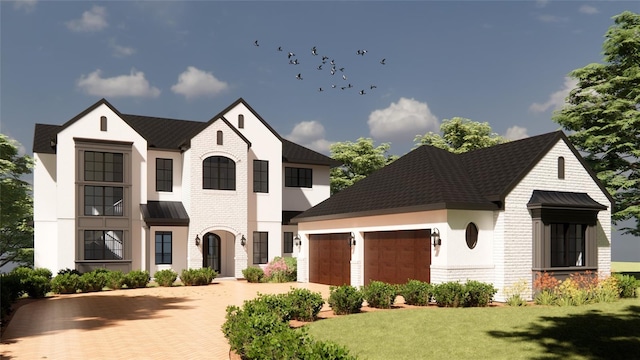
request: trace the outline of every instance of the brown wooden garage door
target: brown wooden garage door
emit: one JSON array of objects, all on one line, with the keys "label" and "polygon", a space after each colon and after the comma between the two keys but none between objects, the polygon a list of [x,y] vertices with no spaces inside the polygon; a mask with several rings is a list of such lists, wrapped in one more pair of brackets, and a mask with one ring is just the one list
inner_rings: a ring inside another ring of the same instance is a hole
[{"label": "brown wooden garage door", "polygon": [[364,263],[365,285],[374,280],[382,281],[387,283],[398,284],[406,283],[408,279],[414,279],[429,282],[430,278],[431,247],[430,240],[430,230],[407,230],[403,231],[370,232],[364,234]]},{"label": "brown wooden garage door", "polygon": [[350,284],[350,269],[351,249],[349,245],[350,233],[339,233],[337,234],[311,234],[309,238],[309,245],[310,249],[309,260],[309,276],[310,282],[337,286],[345,284]]}]

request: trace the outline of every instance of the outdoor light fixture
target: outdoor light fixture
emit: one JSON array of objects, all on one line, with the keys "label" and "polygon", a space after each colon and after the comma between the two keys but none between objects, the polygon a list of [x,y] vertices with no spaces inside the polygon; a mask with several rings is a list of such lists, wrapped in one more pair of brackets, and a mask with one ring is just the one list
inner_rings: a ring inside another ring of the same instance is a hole
[{"label": "outdoor light fixture", "polygon": [[195,245],[198,246],[200,245],[200,239],[199,235],[196,235],[195,241]]},{"label": "outdoor light fixture", "polygon": [[246,244],[246,239],[244,235],[242,235],[240,242],[240,243],[243,248]]},{"label": "outdoor light fixture", "polygon": [[433,228],[431,233],[432,243],[434,247],[441,245],[442,241],[440,237],[440,233],[438,228]]},{"label": "outdoor light fixture", "polygon": [[350,233],[349,241],[349,245],[351,246],[355,246],[356,245],[355,236],[353,233]]},{"label": "outdoor light fixture", "polygon": [[297,246],[301,246],[301,239],[297,233],[296,236],[294,238],[294,244]]}]

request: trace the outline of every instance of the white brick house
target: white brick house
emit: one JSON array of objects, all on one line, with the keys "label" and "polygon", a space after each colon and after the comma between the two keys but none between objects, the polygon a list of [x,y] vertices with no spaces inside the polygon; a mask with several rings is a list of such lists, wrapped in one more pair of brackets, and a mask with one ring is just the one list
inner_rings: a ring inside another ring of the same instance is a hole
[{"label": "white brick house", "polygon": [[178,272],[187,268],[212,267],[223,276],[240,278],[246,266],[265,264],[276,256],[290,256],[294,251],[293,238],[298,226],[289,223],[290,218],[329,197],[329,171],[334,162],[330,158],[284,139],[241,98],[206,122],[189,121],[122,114],[107,101],[102,99],[62,125],[36,124],[33,149],[35,158],[34,183],[35,266],[56,270],[69,268],[85,271],[99,267],[129,271],[133,269],[147,270],[152,274],[161,269],[171,268]]},{"label": "white brick house", "polygon": [[414,279],[438,283],[469,279],[491,283],[499,289],[496,300],[504,300],[504,289],[524,279],[530,288],[524,296],[532,297],[532,283],[536,272],[549,271],[560,277],[577,272],[590,272],[609,275],[611,259],[611,211],[613,200],[562,132],[553,132],[462,154],[455,154],[428,146],[419,147],[391,164],[294,218],[302,244],[298,258],[298,280],[338,285],[346,283],[359,287],[374,279],[398,284]]}]

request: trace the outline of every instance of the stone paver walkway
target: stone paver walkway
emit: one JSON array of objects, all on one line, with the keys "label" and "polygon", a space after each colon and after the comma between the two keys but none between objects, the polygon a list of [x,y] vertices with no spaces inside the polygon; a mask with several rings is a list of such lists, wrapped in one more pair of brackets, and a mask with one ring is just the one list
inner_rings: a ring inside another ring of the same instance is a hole
[{"label": "stone paver walkway", "polygon": [[323,298],[329,298],[329,285],[291,283],[277,284],[252,284],[244,281],[222,280],[208,286],[135,289],[71,295],[59,295],[30,303],[19,308],[2,336],[0,359],[83,359],[229,359],[229,346],[221,331],[221,326],[225,319],[227,305],[241,305],[244,300],[253,298],[259,293],[282,293],[290,291],[291,287],[308,289],[322,294]]}]

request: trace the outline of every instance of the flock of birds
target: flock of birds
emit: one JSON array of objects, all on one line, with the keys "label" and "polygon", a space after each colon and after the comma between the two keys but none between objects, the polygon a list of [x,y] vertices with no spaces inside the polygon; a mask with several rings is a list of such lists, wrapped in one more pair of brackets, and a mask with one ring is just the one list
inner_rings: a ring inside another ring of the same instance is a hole
[{"label": "flock of birds", "polygon": [[[349,81],[345,66],[338,65],[335,59],[325,55],[320,55],[316,46],[312,46],[309,50],[312,57],[318,57],[314,65],[316,71],[323,71],[332,77],[330,84],[328,83],[331,89],[349,90],[356,87]],[[287,51],[283,50],[282,46],[278,46],[275,51],[286,53],[287,60],[289,65],[296,66],[301,64],[300,57],[296,55],[293,51]],[[376,84],[369,84],[365,87],[360,86],[359,95],[365,95],[369,91],[377,88]],[[364,57],[369,52],[365,49],[359,49],[354,52],[356,56]],[[294,71],[295,80],[304,80],[303,73]],[[386,65],[386,57],[379,60],[379,65]],[[261,47],[259,41],[255,40],[253,44],[256,47]],[[321,86],[317,88],[319,93],[325,91],[324,87]]]}]

